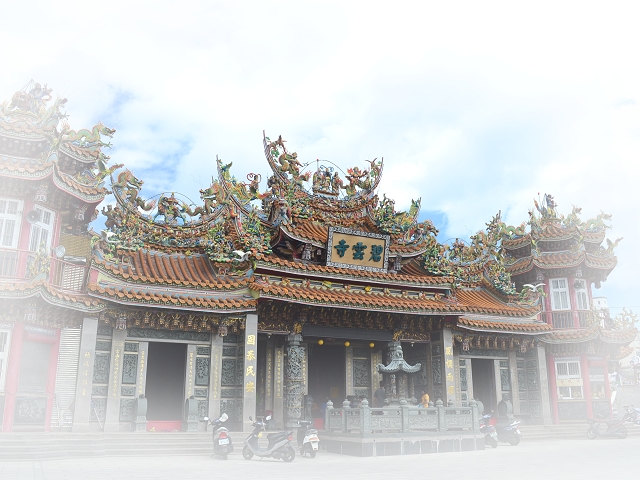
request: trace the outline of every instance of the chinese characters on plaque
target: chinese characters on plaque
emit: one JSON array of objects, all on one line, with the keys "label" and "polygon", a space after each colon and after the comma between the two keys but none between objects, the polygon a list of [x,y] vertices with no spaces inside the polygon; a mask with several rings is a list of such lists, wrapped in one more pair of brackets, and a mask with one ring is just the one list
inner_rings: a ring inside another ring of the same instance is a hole
[{"label": "chinese characters on plaque", "polygon": [[362,270],[387,272],[389,250],[390,236],[386,235],[357,231],[341,227],[329,227],[329,234],[327,256],[327,265],[331,266],[352,268]]}]

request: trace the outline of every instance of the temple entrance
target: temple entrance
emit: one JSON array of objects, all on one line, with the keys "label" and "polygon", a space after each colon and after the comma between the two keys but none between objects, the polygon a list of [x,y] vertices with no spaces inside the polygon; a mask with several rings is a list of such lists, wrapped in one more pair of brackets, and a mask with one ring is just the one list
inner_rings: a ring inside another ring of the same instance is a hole
[{"label": "temple entrance", "polygon": [[156,342],[150,342],[148,357],[145,395],[148,401],[147,418],[149,423],[148,428],[154,428],[158,431],[165,430],[173,431],[181,429],[185,399],[185,381],[187,350],[187,344]]},{"label": "temple entrance", "polygon": [[474,399],[483,402],[485,414],[496,410],[497,404],[495,378],[494,360],[490,359],[485,359],[471,358],[473,389]]},{"label": "temple entrance", "polygon": [[346,396],[346,381],[345,374],[346,366],[345,347],[341,345],[319,345],[315,343],[309,343],[309,350],[308,373],[308,392],[313,398],[315,403],[320,406],[326,402],[328,396],[335,405],[341,406]]}]

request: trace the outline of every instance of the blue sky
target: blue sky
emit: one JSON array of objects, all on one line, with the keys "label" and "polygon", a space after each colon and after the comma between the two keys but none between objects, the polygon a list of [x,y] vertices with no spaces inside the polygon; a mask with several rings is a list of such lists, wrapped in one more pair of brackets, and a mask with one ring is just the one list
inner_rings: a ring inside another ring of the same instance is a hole
[{"label": "blue sky", "polygon": [[[89,127],[100,120],[117,131],[113,139],[112,162],[124,163],[146,182],[144,193],[150,197],[162,191],[178,191],[194,199],[215,173],[215,155],[233,163],[233,173],[240,178],[251,172],[267,174],[262,148],[262,130],[272,137],[282,134],[303,161],[328,159],[346,169],[377,157],[386,159],[381,191],[407,209],[412,198],[422,197],[423,214],[441,228],[440,240],[474,234],[500,209],[507,223],[518,224],[526,219],[537,193],[553,193],[563,214],[569,213],[573,204],[582,206],[585,219],[604,211],[614,214],[610,238],[626,237],[617,250],[619,265],[598,293],[607,296],[612,307],[633,306],[640,312],[640,288],[635,281],[640,264],[635,245],[640,235],[638,195],[640,140],[640,66],[636,60],[640,34],[636,24],[640,7],[634,2],[611,2],[594,6],[584,2],[300,2],[116,2],[83,4],[77,8],[62,8],[51,2],[32,2],[25,22],[5,22],[0,32],[1,58],[0,97],[7,98],[31,79],[51,86],[57,94],[67,97],[71,128]],[[23,6],[6,1],[0,8],[1,18],[25,18]]]}]

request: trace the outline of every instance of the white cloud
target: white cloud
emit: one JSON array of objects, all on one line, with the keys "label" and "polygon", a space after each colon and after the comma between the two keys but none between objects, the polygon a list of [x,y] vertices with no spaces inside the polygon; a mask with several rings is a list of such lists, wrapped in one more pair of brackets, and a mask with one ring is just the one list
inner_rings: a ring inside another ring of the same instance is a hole
[{"label": "white cloud", "polygon": [[71,127],[82,128],[101,120],[117,129],[111,161],[125,163],[143,178],[149,196],[161,191],[177,190],[193,198],[215,172],[215,155],[234,162],[233,173],[241,179],[249,172],[268,174],[260,141],[263,128],[272,137],[282,134],[302,160],[328,159],[346,168],[376,157],[385,157],[385,172],[380,189],[406,208],[412,198],[422,197],[423,209],[446,212],[449,221],[443,238],[473,234],[500,209],[508,222],[516,224],[526,219],[536,193],[552,192],[565,213],[576,203],[590,217],[603,210],[614,214],[612,237],[625,236],[619,248],[619,264],[602,290],[613,306],[640,304],[634,280],[640,264],[633,245],[640,234],[637,193],[640,147],[640,65],[634,61],[640,33],[635,24],[640,9],[634,2],[608,2],[606,7],[574,2],[393,2],[133,2],[85,3],[63,8],[49,2],[32,2],[26,18],[22,6],[2,6],[2,18],[25,18],[24,22],[4,22],[0,35],[2,66],[0,97],[7,98],[30,79],[46,83],[68,99]]}]

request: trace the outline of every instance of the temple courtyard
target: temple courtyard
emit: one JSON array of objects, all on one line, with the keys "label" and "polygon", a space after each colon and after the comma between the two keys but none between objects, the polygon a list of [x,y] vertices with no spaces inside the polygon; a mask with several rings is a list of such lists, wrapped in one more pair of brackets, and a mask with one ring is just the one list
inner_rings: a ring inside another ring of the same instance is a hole
[{"label": "temple courtyard", "polygon": [[240,455],[233,454],[227,461],[201,456],[69,458],[60,460],[32,461],[0,461],[0,477],[4,480],[54,480],[134,478],[139,479],[188,479],[192,480],[217,478],[240,479],[344,479],[365,479],[414,478],[524,479],[613,478],[633,478],[637,471],[637,453],[640,448],[640,436],[631,436],[624,440],[602,439],[591,441],[586,439],[566,440],[524,441],[518,446],[500,445],[497,449],[429,455],[414,455],[360,458],[320,452],[315,459],[299,456],[290,464],[269,459],[245,461]]}]

